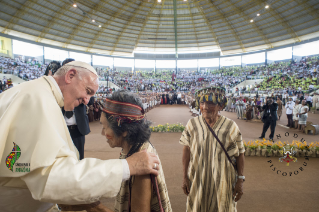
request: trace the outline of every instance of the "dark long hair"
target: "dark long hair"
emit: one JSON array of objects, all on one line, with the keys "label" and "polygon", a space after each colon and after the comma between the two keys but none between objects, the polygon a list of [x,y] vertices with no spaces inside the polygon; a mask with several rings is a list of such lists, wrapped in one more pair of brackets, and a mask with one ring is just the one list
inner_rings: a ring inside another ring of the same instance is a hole
[{"label": "dark long hair", "polygon": [[[125,132],[127,132],[127,136],[125,138],[126,142],[132,146],[127,156],[129,156],[137,152],[144,143],[149,141],[150,135],[151,137],[151,132],[150,128],[151,122],[145,119],[136,122],[128,123],[124,122],[119,126],[117,121],[112,118],[111,115],[103,111],[103,113],[106,117],[108,121],[110,127],[114,132],[116,136],[121,136]],[[140,98],[136,95],[126,90],[114,91],[113,94],[106,97],[111,100],[128,103],[140,106],[142,109],[143,107],[142,102]]]},{"label": "dark long hair", "polygon": [[49,74],[50,69],[52,73],[53,76],[54,74],[61,66],[60,62],[56,61],[51,61],[53,62],[50,62],[46,69],[46,70],[44,74],[44,75],[48,76]]}]

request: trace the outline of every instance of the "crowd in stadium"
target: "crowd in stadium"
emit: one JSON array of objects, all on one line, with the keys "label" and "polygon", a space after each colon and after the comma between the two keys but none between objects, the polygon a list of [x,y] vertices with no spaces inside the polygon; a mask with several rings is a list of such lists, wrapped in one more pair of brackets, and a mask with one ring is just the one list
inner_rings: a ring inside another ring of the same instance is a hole
[{"label": "crowd in stadium", "polygon": [[[299,62],[295,61],[291,62],[280,62],[271,64],[266,66],[262,65],[258,66],[235,67],[227,68],[224,67],[219,70],[202,70],[198,71],[185,69],[180,69],[176,75],[176,70],[148,71],[137,71],[133,73],[131,71],[125,72],[109,69],[96,68],[100,76],[100,80],[109,80],[121,88],[130,90],[134,92],[143,92],[141,91],[155,92],[161,95],[171,91],[176,92],[188,92],[193,93],[200,88],[211,86],[220,86],[225,87],[227,93],[231,93],[232,88],[236,88],[236,92],[241,93],[255,93],[258,91],[263,91],[269,94],[284,94],[289,91],[293,92],[298,91],[311,91],[319,88],[319,77],[318,79],[319,58],[317,55],[312,57],[305,57]],[[25,80],[31,80],[42,77],[48,64],[41,64],[34,60],[29,59],[25,62],[21,58],[9,59],[11,58],[0,57],[0,69],[1,73],[13,74]],[[242,87],[237,89],[236,85],[247,79],[265,79],[260,83],[255,85],[250,88]],[[2,90],[8,89],[12,84],[11,79],[4,79],[1,80]],[[105,93],[109,92],[106,85],[101,85],[97,93]]]}]

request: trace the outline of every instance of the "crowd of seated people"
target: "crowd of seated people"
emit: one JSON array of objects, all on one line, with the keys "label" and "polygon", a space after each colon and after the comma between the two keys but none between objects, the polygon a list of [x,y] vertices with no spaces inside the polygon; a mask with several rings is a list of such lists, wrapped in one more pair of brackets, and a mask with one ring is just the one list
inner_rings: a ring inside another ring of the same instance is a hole
[{"label": "crowd of seated people", "polygon": [[211,86],[222,86],[227,88],[225,89],[230,89],[246,79],[246,73],[240,73],[231,75],[227,72],[224,73],[222,72],[215,73],[215,71],[200,71],[180,70],[176,75],[176,72],[171,70],[166,70],[162,71],[156,71],[158,72],[150,71],[141,72],[139,71],[134,73],[130,72],[126,72],[110,71],[109,75],[109,79],[114,83],[121,88],[126,89],[133,91],[144,91],[163,92],[172,91],[170,90],[185,92],[190,92],[194,93],[195,91],[204,87]]},{"label": "crowd of seated people", "polygon": [[[96,68],[100,76],[100,80],[109,80],[121,88],[130,90],[134,92],[142,91],[163,92],[168,92],[172,91],[179,92],[195,93],[196,90],[210,86],[221,86],[226,88],[229,92],[237,85],[243,81],[252,77],[265,79],[259,84],[256,84],[252,90],[247,89],[249,92],[260,91],[264,91],[270,93],[274,93],[279,92],[284,93],[287,89],[292,88],[300,90],[314,90],[319,87],[318,68],[319,56],[305,57],[299,62],[282,62],[259,66],[231,67],[224,67],[218,70],[202,70],[198,71],[193,69],[179,69],[176,75],[176,70],[146,71],[129,71],[123,72],[106,68]],[[31,80],[43,76],[47,64],[41,64],[34,60],[23,61],[21,58],[9,59],[11,58],[0,57],[0,69],[1,73],[10,73],[18,76],[26,80]],[[101,85],[97,93],[106,93],[111,91],[105,86]]]},{"label": "crowd of seated people", "polygon": [[21,58],[17,58],[13,59],[0,56],[0,72],[4,74],[12,74],[17,76],[25,80],[31,80],[36,79],[42,76],[43,76],[45,70],[47,65],[39,63],[38,61],[29,59],[30,60],[25,61]]},{"label": "crowd of seated people", "polygon": [[281,66],[274,66],[272,71],[273,75],[256,86],[258,90],[265,91],[273,93],[279,91],[285,93],[289,89],[294,89],[299,91],[310,92],[319,88],[318,67],[319,69],[319,57],[313,57],[315,60],[311,63],[305,63],[306,59],[304,59],[299,63],[286,63]]}]

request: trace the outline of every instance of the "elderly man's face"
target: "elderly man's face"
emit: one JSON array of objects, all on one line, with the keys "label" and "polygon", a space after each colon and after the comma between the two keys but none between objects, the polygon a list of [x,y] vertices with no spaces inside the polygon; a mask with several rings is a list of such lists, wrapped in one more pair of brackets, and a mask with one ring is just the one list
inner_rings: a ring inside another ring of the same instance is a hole
[{"label": "elderly man's face", "polygon": [[204,118],[209,117],[215,114],[215,116],[218,112],[220,108],[221,107],[217,104],[213,104],[215,103],[209,101],[207,102],[200,102],[200,109],[202,114]]},{"label": "elderly man's face", "polygon": [[72,110],[76,107],[83,103],[83,104],[87,105],[91,97],[95,94],[98,89],[98,80],[97,76],[92,73],[83,73],[81,76],[81,80],[78,75],[80,73],[76,72],[75,72],[71,70],[69,70],[65,77],[65,79],[68,83],[68,90],[67,88],[63,95],[64,97],[64,106],[66,110]]}]

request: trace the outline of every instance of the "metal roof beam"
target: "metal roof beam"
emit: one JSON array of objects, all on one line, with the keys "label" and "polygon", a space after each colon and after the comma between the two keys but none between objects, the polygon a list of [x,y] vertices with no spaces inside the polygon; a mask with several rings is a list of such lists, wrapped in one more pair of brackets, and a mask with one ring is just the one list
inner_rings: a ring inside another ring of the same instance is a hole
[{"label": "metal roof beam", "polygon": [[[72,32],[67,39],[63,46],[64,48],[68,48],[67,47],[79,31],[81,27],[85,24],[88,19],[90,20],[90,22],[92,21],[89,16],[88,16],[85,14],[83,14],[83,17],[81,21],[74,27]],[[89,13],[87,13],[88,15],[93,16],[96,11],[97,8],[102,7],[104,6],[103,2],[101,6],[100,2],[101,4],[101,0],[97,3],[96,3],[93,9],[91,9]]]},{"label": "metal roof beam", "polygon": [[[272,44],[271,43],[268,39],[264,34],[261,29],[260,30],[258,26],[257,26],[255,22],[252,22],[251,25],[258,33],[263,39],[265,43],[266,44],[270,47],[268,48],[273,48]],[[250,22],[250,19],[244,12],[241,8],[239,8],[229,0],[226,0],[226,2],[234,8],[236,12],[242,16],[247,22]]]},{"label": "metal roof beam", "polygon": [[193,27],[196,39],[197,47],[199,52],[199,46],[198,42],[197,31],[196,31],[194,22],[192,13],[190,7],[189,3],[187,0],[187,5],[190,15],[192,22]]},{"label": "metal roof beam", "polygon": [[14,26],[24,14],[28,12],[29,7],[31,7],[39,0],[26,0],[22,6],[17,10],[10,20],[8,24],[7,24],[2,32],[3,33],[8,33]]},{"label": "metal roof beam", "polygon": [[299,4],[297,5],[302,5],[308,12],[309,10],[310,15],[314,18],[319,22],[319,16],[318,9],[315,9],[313,6],[309,5],[308,0],[297,0],[295,1]]},{"label": "metal roof beam", "polygon": [[70,2],[65,2],[65,4],[60,8],[59,9],[51,21],[48,22],[47,26],[43,29],[38,37],[37,36],[36,42],[40,42],[46,35],[50,30],[60,19],[59,19],[65,12],[67,10],[71,7]]},{"label": "metal roof beam", "polygon": [[178,58],[178,48],[177,33],[177,4],[176,0],[173,0],[174,16],[174,24],[175,40],[175,57]]},{"label": "metal roof beam", "polygon": [[197,0],[194,0],[193,2],[197,7],[202,16],[205,21],[207,26],[208,26],[215,41],[220,50],[222,51],[221,47],[220,46],[219,41],[212,27],[212,26],[206,17],[204,12],[199,4]]},{"label": "metal roof beam", "polygon": [[142,27],[138,35],[137,39],[135,43],[134,50],[135,50],[140,40],[140,38],[143,32],[144,32],[144,27],[145,29],[146,23],[147,23],[150,16],[155,8],[157,4],[157,1],[155,0],[153,4],[146,17]]},{"label": "metal roof beam", "polygon": [[[165,3],[165,0],[163,0],[161,6],[160,13],[158,17],[158,20],[157,27],[155,36],[157,39],[158,35],[158,30],[159,28],[162,15],[162,11]],[[154,51],[155,51],[157,40],[155,40],[154,45]]]},{"label": "metal roof beam", "polygon": [[[118,17],[122,12],[123,11],[127,8],[129,4],[132,4],[132,0],[128,1],[127,2],[123,7],[119,9],[113,17],[111,17],[111,18],[106,24],[104,23],[101,28],[100,28],[98,32],[92,40],[88,47],[86,51],[89,52],[96,42],[104,30],[110,25],[112,21]],[[106,2],[106,0],[103,0],[101,1]]]},{"label": "metal roof beam", "polygon": [[123,34],[127,28],[131,23],[135,17],[138,13],[143,7],[141,7],[144,3],[145,5],[145,1],[142,1],[142,4],[138,7],[139,8],[135,10],[132,16],[129,21],[122,30],[120,34],[121,35],[118,35],[116,42],[115,42],[110,54],[110,55],[114,55],[113,54],[119,42],[122,37]]},{"label": "metal roof beam", "polygon": [[[270,13],[281,25],[285,27],[287,31],[292,37],[295,41],[300,42],[301,42],[301,40],[293,29],[289,24],[288,21],[284,20],[284,18],[274,9],[270,6],[268,9]],[[264,7],[268,4],[263,0],[256,0],[258,3]]]},{"label": "metal roof beam", "polygon": [[234,28],[222,12],[220,12],[219,8],[216,6],[215,6],[214,2],[210,0],[209,3],[210,1],[209,7],[215,11],[219,14],[220,14],[220,15],[224,22],[232,32],[232,34],[236,39],[238,43],[243,51],[244,52],[246,52],[245,48],[242,42],[241,41],[241,40],[237,34],[237,33]]}]

